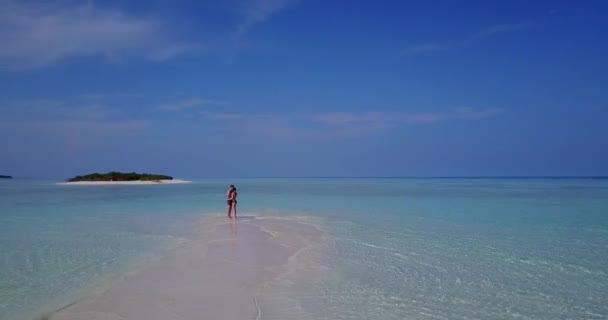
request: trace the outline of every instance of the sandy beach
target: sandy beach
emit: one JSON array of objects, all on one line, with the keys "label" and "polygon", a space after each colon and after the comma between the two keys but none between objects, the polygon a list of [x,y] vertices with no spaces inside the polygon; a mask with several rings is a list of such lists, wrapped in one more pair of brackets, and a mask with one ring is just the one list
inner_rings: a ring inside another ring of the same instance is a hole
[{"label": "sandy beach", "polygon": [[[307,249],[313,248],[323,233],[313,225],[293,219],[253,216],[240,217],[238,221],[227,221],[225,217],[213,216],[204,219],[194,238],[178,248],[172,250],[162,259],[151,262],[112,282],[103,289],[82,298],[72,304],[43,317],[50,320],[74,320],[78,319],[101,320],[116,320],[120,319],[139,320],[194,319],[265,319],[264,314],[281,313],[280,309],[285,308],[285,301],[274,299],[263,299],[260,295],[272,292],[272,287],[288,279],[298,265],[298,255]],[[299,313],[298,319],[306,317]]]},{"label": "sandy beach", "polygon": [[168,184],[178,184],[191,183],[191,181],[176,179],[170,180],[162,180],[140,181],[87,181],[67,182],[63,182],[57,184],[59,185],[145,185]]}]

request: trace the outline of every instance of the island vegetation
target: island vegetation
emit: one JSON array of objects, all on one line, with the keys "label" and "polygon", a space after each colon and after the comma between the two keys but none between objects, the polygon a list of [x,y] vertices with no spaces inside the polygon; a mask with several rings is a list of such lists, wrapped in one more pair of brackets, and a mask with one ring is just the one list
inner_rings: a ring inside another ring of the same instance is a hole
[{"label": "island vegetation", "polygon": [[14,178],[12,176],[4,175],[0,175],[0,179],[10,179]]},{"label": "island vegetation", "polygon": [[173,177],[165,175],[142,173],[142,174],[133,172],[129,173],[117,172],[113,172],[103,173],[95,173],[81,176],[77,176],[66,180],[67,182],[94,181],[148,181],[169,180],[173,180]]}]

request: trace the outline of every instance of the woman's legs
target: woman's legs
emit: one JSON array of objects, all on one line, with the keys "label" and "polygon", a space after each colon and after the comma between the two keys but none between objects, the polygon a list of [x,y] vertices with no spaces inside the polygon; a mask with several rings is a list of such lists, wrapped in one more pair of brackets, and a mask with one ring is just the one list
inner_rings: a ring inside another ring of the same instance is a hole
[{"label": "woman's legs", "polygon": [[232,204],[228,204],[227,215],[230,220],[231,216]]},{"label": "woman's legs", "polygon": [[237,216],[237,203],[235,202],[234,201],[232,205],[234,212],[234,217],[236,220]]}]

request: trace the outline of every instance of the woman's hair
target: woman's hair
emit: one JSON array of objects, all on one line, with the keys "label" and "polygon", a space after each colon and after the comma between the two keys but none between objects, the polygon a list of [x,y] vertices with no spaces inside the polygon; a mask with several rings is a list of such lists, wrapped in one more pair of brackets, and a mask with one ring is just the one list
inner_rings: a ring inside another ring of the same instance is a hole
[{"label": "woman's hair", "polygon": [[234,189],[235,187],[235,186],[231,184],[230,187],[230,188]]}]

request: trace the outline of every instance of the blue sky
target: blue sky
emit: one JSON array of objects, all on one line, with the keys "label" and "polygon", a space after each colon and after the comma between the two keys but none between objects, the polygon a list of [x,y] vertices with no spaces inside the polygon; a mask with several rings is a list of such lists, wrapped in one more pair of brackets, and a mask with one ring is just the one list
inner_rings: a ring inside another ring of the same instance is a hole
[{"label": "blue sky", "polygon": [[303,0],[184,1],[0,1],[0,173],[24,177],[61,178],[94,171],[119,170],[157,172],[182,177],[323,176],[423,176],[608,175],[608,89],[608,22],[606,1],[337,1]]}]

